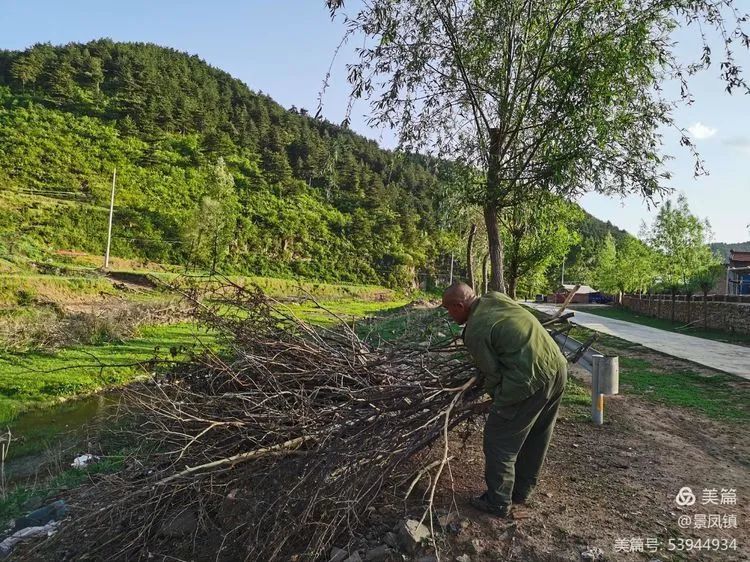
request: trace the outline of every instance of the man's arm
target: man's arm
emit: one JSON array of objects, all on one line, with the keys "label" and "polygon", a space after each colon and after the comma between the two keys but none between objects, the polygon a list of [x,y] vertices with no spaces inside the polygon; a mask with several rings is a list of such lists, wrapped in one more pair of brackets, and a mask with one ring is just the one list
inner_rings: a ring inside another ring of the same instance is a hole
[{"label": "man's arm", "polygon": [[495,389],[502,383],[502,376],[496,354],[491,345],[489,333],[481,337],[473,338],[464,342],[477,367],[483,375],[483,389],[494,399]]}]

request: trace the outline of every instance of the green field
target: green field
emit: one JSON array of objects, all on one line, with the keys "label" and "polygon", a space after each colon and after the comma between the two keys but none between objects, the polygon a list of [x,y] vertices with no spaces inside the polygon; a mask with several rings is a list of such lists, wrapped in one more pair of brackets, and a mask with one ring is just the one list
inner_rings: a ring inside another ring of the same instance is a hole
[{"label": "green field", "polygon": [[183,323],[171,325],[149,326],[142,328],[139,337],[120,343],[110,343],[103,345],[77,346],[48,353],[37,351],[16,354],[6,353],[0,355],[0,422],[7,422],[25,408],[52,404],[73,396],[83,395],[130,382],[140,376],[148,376],[149,360],[158,359],[152,368],[172,359],[179,359],[202,343],[210,344],[214,338],[209,334],[200,332],[195,325]]},{"label": "green field", "polygon": [[[136,283],[165,285],[160,290],[168,290],[169,285],[185,286],[192,283],[204,283],[209,279],[209,275],[198,273],[186,275],[175,272],[141,269],[118,269],[111,272],[113,279],[109,279],[98,269],[92,266],[73,266],[51,262],[48,267],[63,270],[63,275],[47,275],[27,271],[10,273],[0,273],[0,307],[27,306],[39,301],[53,303],[84,301],[104,296],[124,296],[129,300],[145,298],[145,294],[125,293],[117,287],[117,276],[128,275]],[[243,286],[256,285],[271,297],[280,298],[313,296],[317,299],[329,300],[338,299],[356,299],[366,301],[387,301],[398,297],[396,291],[375,285],[365,285],[341,283],[328,283],[305,280],[250,276],[229,276],[215,279],[213,283],[231,282]]]},{"label": "green field", "polygon": [[117,294],[112,284],[102,277],[96,276],[87,277],[81,276],[60,277],[48,275],[28,274],[5,274],[0,276],[0,306],[27,306],[38,300],[43,300],[47,302],[69,302],[100,297],[104,294]]}]

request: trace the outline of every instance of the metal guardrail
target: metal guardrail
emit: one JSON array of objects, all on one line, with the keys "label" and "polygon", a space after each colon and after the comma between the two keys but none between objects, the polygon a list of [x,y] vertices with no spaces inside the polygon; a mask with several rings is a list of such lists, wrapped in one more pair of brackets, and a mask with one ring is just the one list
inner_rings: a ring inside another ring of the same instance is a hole
[{"label": "metal guardrail", "polygon": [[[551,319],[544,324],[570,363],[577,363],[591,374],[592,402],[592,419],[595,425],[602,425],[604,420],[604,395],[610,395],[619,394],[619,358],[615,356],[606,356],[591,347],[597,337],[595,333],[590,339],[583,343],[568,335],[568,331],[572,327],[569,321],[573,313]],[[562,324],[560,328],[551,328],[555,324]]]},{"label": "metal guardrail", "polygon": [[578,364],[593,374],[594,355],[604,355],[591,347],[595,340],[597,335],[595,334],[587,341],[583,343],[569,336],[568,332],[573,326],[569,320],[574,317],[574,312],[568,312],[563,315],[561,310],[557,314],[550,316],[545,320],[540,320],[542,324],[547,330],[560,347],[569,362]]},{"label": "metal guardrail", "polygon": [[586,369],[589,373],[593,373],[593,355],[603,355],[602,353],[590,347],[592,342],[582,343],[564,333],[557,333],[552,336],[568,358],[570,362],[575,363]]}]

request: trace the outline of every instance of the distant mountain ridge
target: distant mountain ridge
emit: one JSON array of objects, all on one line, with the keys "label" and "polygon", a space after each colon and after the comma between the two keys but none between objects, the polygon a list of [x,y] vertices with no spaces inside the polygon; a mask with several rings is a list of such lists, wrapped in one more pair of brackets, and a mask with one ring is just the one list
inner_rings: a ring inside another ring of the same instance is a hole
[{"label": "distant mountain ridge", "polygon": [[736,243],[725,243],[719,242],[711,243],[710,246],[712,250],[722,256],[727,261],[729,257],[730,250],[741,251],[750,251],[750,241],[746,242]]}]

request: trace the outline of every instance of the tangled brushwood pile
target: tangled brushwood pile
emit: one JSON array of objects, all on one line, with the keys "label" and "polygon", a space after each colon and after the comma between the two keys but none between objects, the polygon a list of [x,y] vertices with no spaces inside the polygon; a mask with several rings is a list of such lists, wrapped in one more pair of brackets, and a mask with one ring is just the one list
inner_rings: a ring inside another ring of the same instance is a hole
[{"label": "tangled brushwood pile", "polygon": [[[70,559],[139,560],[176,552],[171,541],[185,529],[193,556],[201,560],[200,545],[210,543],[211,560],[315,560],[326,556],[335,540],[341,545],[356,528],[367,509],[393,482],[400,482],[404,493],[415,477],[415,466],[407,460],[447,436],[448,430],[474,415],[472,405],[481,394],[474,372],[459,349],[432,327],[426,325],[422,334],[387,343],[359,334],[344,322],[333,329],[312,328],[289,314],[289,309],[265,297],[260,291],[237,288],[210,307],[201,306],[201,318],[224,335],[231,351],[224,356],[208,355],[180,369],[164,382],[130,391],[144,422],[139,427],[145,451],[119,474],[106,477],[73,503],[79,504],[74,518],[44,547]],[[429,475],[433,493],[448,456],[446,448],[442,463],[433,463],[422,475]]]}]

